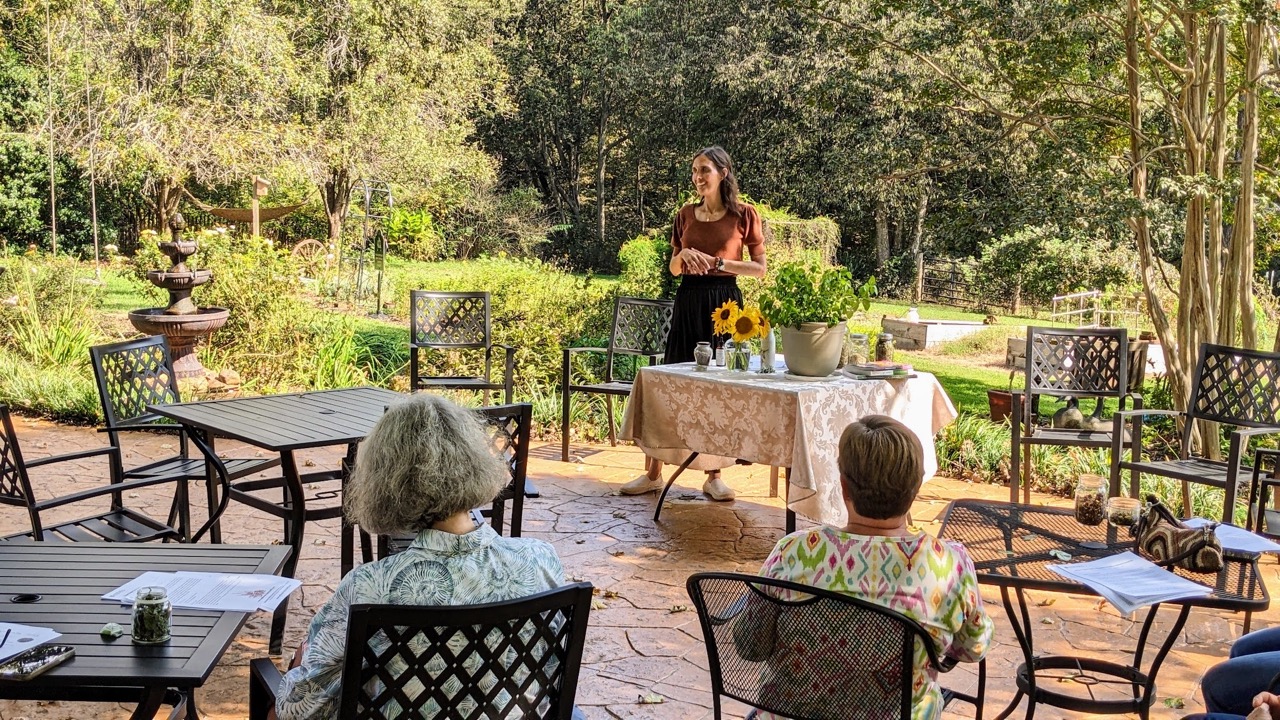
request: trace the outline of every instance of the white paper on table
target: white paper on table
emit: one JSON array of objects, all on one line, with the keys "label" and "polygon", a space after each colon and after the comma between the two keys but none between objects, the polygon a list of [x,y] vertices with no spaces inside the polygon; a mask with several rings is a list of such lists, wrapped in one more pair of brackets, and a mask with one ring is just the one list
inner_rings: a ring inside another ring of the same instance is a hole
[{"label": "white paper on table", "polygon": [[301,581],[295,579],[265,574],[240,574],[206,573],[181,571],[177,573],[180,577],[195,578],[206,584],[212,584],[211,592],[235,601],[255,602],[258,610],[272,612],[278,605],[301,585]]},{"label": "white paper on table", "polygon": [[1131,552],[1124,552],[1088,562],[1065,565],[1047,565],[1049,570],[1090,587],[1126,614],[1146,605],[1209,594],[1212,589],[1181,577]]},{"label": "white paper on table", "polygon": [[0,646],[0,663],[32,648],[59,638],[61,634],[49,628],[0,622],[0,639],[5,640]]},{"label": "white paper on table", "polygon": [[[1268,539],[1239,527],[1227,524],[1219,524],[1215,529],[1215,534],[1223,548],[1240,551],[1261,553],[1266,552],[1280,553],[1280,545]],[[1196,528],[1201,527],[1215,522],[1210,520],[1196,517],[1183,521],[1184,526]]]},{"label": "white paper on table", "polygon": [[271,575],[182,572],[174,573],[148,572],[103,596],[103,600],[111,600],[130,605],[139,589],[146,587],[164,587],[173,607],[187,609],[242,612],[251,613],[259,610],[272,611],[286,597],[300,586],[300,581]]}]

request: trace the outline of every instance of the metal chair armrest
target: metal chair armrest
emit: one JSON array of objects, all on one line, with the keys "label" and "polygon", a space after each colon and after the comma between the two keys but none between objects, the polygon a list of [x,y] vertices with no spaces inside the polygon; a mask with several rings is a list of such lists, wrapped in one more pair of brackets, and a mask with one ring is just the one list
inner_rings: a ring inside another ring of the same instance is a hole
[{"label": "metal chair armrest", "polygon": [[98,428],[98,432],[159,432],[166,433],[183,432],[185,427],[175,422],[170,424],[133,424],[129,423],[112,426],[106,426]]},{"label": "metal chair armrest", "polygon": [[118,448],[111,446],[105,447],[73,452],[41,458],[33,460],[26,460],[24,464],[28,468],[33,468],[68,461],[103,455],[118,453]]},{"label": "metal chair armrest", "polygon": [[267,658],[255,658],[250,661],[249,720],[265,720],[269,712],[276,704],[276,694],[284,676],[271,660]]},{"label": "metal chair armrest", "polygon": [[33,507],[39,511],[70,504],[105,495],[161,484],[174,482],[179,479],[171,476],[159,476],[103,485],[95,488],[43,501],[33,503]]},{"label": "metal chair armrest", "polygon": [[1233,431],[1231,435],[1245,439],[1261,435],[1276,434],[1280,434],[1280,427],[1276,426],[1267,426],[1255,428],[1244,428]]},{"label": "metal chair armrest", "polygon": [[1124,418],[1136,415],[1149,415],[1172,416],[1179,416],[1185,414],[1181,411],[1172,410],[1150,409],[1145,408],[1141,409],[1136,408],[1132,410],[1117,410],[1112,417]]}]

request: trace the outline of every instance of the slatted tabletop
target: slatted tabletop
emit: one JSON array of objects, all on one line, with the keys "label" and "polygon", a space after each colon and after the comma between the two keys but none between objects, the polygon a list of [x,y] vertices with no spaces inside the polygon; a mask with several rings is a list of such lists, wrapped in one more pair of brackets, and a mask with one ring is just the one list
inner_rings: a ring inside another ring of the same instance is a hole
[{"label": "slatted tabletop", "polygon": [[207,431],[217,436],[233,438],[273,451],[282,452],[310,448],[354,443],[362,440],[391,403],[405,399],[405,395],[381,388],[359,387],[321,391],[152,406],[148,409],[183,424]]},{"label": "slatted tabletop", "polygon": [[[1092,591],[1049,570],[1047,566],[1064,562],[1049,553],[1057,550],[1071,556],[1070,562],[1084,562],[1133,549],[1134,542],[1125,529],[1118,530],[1108,522],[1089,527],[1076,521],[1072,509],[980,500],[956,500],[947,508],[939,533],[940,538],[957,541],[964,545],[974,563],[980,583],[1014,588],[1088,593]],[[1215,589],[1209,596],[1178,601],[1185,604],[1242,611],[1261,611],[1269,607],[1269,595],[1253,559],[1228,560],[1220,573],[1197,573],[1174,567],[1175,574]]]},{"label": "slatted tabletop", "polygon": [[[163,688],[192,689],[203,684],[247,619],[246,613],[174,610],[171,641],[155,646],[134,645],[127,635],[109,641],[98,633],[108,621],[130,626],[130,608],[101,600],[101,595],[150,570],[278,574],[290,551],[283,546],[31,542],[0,544],[0,620],[22,624],[49,627],[63,634],[58,643],[75,646],[75,658],[29,681],[0,682],[0,697],[23,699],[63,696],[57,688],[105,688]],[[35,603],[13,603],[10,598],[29,592],[43,597]]]}]

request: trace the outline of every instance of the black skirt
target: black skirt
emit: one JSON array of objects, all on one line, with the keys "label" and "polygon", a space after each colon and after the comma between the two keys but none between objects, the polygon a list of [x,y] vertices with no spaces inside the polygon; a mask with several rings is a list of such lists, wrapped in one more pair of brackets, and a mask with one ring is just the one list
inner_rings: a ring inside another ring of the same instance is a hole
[{"label": "black skirt", "polygon": [[672,323],[668,338],[663,362],[668,364],[694,361],[694,350],[698,342],[710,341],[713,347],[721,346],[728,336],[713,336],[712,313],[727,300],[735,300],[741,308],[744,299],[737,285],[737,276],[703,275],[683,275],[675,296]]}]

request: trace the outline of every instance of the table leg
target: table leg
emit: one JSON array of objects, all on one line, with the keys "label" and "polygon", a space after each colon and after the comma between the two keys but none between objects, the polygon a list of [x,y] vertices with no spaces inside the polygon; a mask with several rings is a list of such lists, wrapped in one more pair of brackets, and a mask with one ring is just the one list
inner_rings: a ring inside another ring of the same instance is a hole
[{"label": "table leg", "polygon": [[[211,463],[206,459],[206,467],[205,478],[206,484],[207,506],[211,517],[217,504],[215,484],[215,478],[216,472]],[[218,544],[222,543],[220,520],[210,527],[209,536],[211,543]],[[211,435],[206,435],[205,439],[210,452],[216,454],[215,438]]]},{"label": "table leg", "polygon": [[[283,577],[294,578],[303,542],[305,527],[305,496],[295,457],[292,451],[281,452],[282,466],[284,501],[289,510],[289,517],[285,519],[285,543],[293,550],[281,571]],[[273,655],[282,653],[282,640],[290,601],[287,596],[277,608],[274,614],[269,644],[269,653]]]},{"label": "table leg", "polygon": [[[218,483],[221,487],[221,495],[216,508],[211,507],[209,517],[197,532],[189,538],[191,542],[198,542],[206,532],[211,532],[213,528],[219,524],[220,517],[225,511],[229,503],[230,496],[229,487],[229,473],[224,462],[217,456],[213,449],[207,441],[208,436],[204,433],[192,431],[188,433],[190,440],[201,452],[206,457],[206,468],[211,466],[218,478]],[[215,496],[212,487],[209,492],[210,497]]]},{"label": "table leg", "polygon": [[770,493],[769,497],[774,498],[778,497],[778,491],[779,469],[777,466],[770,466]]},{"label": "table leg", "polygon": [[[785,522],[785,534],[790,534],[796,531],[796,513],[789,507],[790,467],[783,468],[784,492]],[[771,469],[771,485],[776,481],[777,466]],[[776,498],[776,491],[770,495]]]},{"label": "table leg", "polygon": [[163,704],[165,700],[167,692],[166,688],[149,687],[145,689],[141,698],[136,708],[131,716],[131,720],[152,720]]},{"label": "table leg", "polygon": [[698,457],[699,453],[695,451],[690,454],[678,468],[676,472],[671,476],[665,485],[658,501],[654,516],[654,521],[657,522],[666,497],[671,487],[682,472]]},{"label": "table leg", "polygon": [[[1020,588],[1015,591],[1018,607],[1015,611],[1008,587],[1000,586],[1001,596],[1006,613],[1024,657],[1024,665],[1030,685],[1028,700],[1027,718],[1034,714],[1034,685],[1033,656],[1034,650],[1030,633],[1031,627],[1024,597]],[[1003,720],[1013,713],[1024,695],[1024,689],[1019,685],[1014,697],[1006,707],[996,716],[995,720]]]},{"label": "table leg", "polygon": [[[341,578],[350,572],[354,565],[354,528],[344,513],[341,519],[341,562],[340,566]],[[341,463],[343,497],[345,500],[345,490],[355,464],[358,445],[354,443],[347,445],[347,452]]]}]

